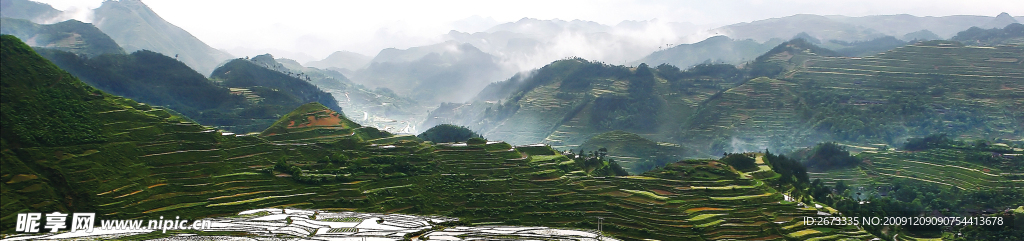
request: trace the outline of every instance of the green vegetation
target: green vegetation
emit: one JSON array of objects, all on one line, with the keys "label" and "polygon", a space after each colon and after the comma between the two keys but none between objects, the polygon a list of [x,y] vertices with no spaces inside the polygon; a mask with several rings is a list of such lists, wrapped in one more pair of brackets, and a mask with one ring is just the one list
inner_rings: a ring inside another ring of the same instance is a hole
[{"label": "green vegetation", "polygon": [[750,171],[757,170],[757,166],[755,162],[756,160],[752,157],[748,155],[744,154],[728,154],[723,157],[722,161],[729,165],[738,170],[745,171]]},{"label": "green vegetation", "polygon": [[472,138],[482,138],[482,136],[463,126],[459,126],[448,124],[442,124],[433,127],[416,136],[421,139],[437,143],[460,142],[465,142]]},{"label": "green vegetation", "polygon": [[[330,208],[363,212],[394,212],[457,217],[468,223],[481,223],[596,228],[595,216],[605,217],[604,229],[608,235],[628,240],[648,238],[667,240],[692,239],[771,239],[801,231],[807,227],[788,228],[800,222],[798,217],[812,215],[817,212],[781,202],[781,192],[767,184],[768,180],[744,178],[717,160],[696,160],[679,162],[639,176],[615,176],[622,173],[604,153],[564,156],[546,146],[524,147],[524,153],[506,143],[483,142],[466,145],[428,145],[414,137],[388,136],[370,128],[345,125],[344,117],[317,103],[305,105],[281,119],[287,134],[279,134],[280,124],[263,136],[224,135],[152,106],[149,110],[128,99],[104,94],[56,68],[12,36],[2,36],[2,107],[2,167],[0,171],[0,192],[4,197],[3,214],[40,210],[83,211],[96,212],[102,220],[175,215],[185,219],[228,215],[250,208]],[[69,123],[107,138],[71,142],[31,143],[24,136],[67,136],[66,129],[40,129],[38,135],[5,131],[25,124],[14,120],[38,118],[41,123]],[[98,125],[78,124],[59,115],[63,107],[41,99],[53,97],[53,101],[86,108],[74,111],[77,119],[95,121]],[[862,239],[871,235],[860,231],[825,231],[820,235]],[[13,232],[14,215],[0,218],[4,233]],[[297,135],[319,131],[352,132],[348,135]],[[48,91],[66,93],[55,97]]]},{"label": "green vegetation", "polygon": [[[651,140],[677,144],[689,151],[689,156],[704,157],[726,152],[740,153],[764,149],[779,150],[786,153],[822,142],[838,142],[856,146],[902,146],[906,138],[946,132],[952,138],[994,138],[1015,139],[1024,131],[1020,109],[1024,107],[1018,62],[1024,51],[1020,46],[970,47],[947,41],[918,42],[869,57],[846,57],[798,38],[782,44],[740,68],[723,64],[703,64],[684,70],[666,64],[655,68],[615,66],[575,58],[556,61],[532,72],[490,85],[478,97],[481,101],[463,104],[444,104],[429,114],[427,124],[454,123],[465,126],[491,138],[518,144],[546,143],[560,149],[575,149],[592,137],[614,130],[633,132]],[[632,169],[628,159],[621,159],[626,167]],[[646,77],[647,70],[653,74],[653,82]]]},{"label": "green vegetation", "polygon": [[564,149],[575,148],[591,137],[610,131],[619,130],[652,135],[645,138],[662,141],[671,139],[678,122],[693,113],[697,105],[717,92],[742,80],[742,72],[737,70],[735,66],[720,64],[703,64],[686,71],[667,65],[651,68],[644,64],[634,68],[630,68],[589,61],[578,58],[570,58],[555,62],[532,72],[528,75],[516,75],[508,80],[491,84],[476,97],[482,101],[463,104],[443,104],[429,114],[426,124],[454,123],[465,126],[493,139],[499,139],[519,144],[545,142]]},{"label": "green vegetation", "polygon": [[971,27],[971,28],[958,33],[951,40],[960,42],[969,45],[992,46],[1006,44],[1015,44],[1017,45],[1024,44],[1024,24],[1016,23],[1012,23],[1001,29],[997,28],[991,29],[984,29],[977,27]]},{"label": "green vegetation", "polygon": [[[1005,143],[994,143],[987,141],[965,141],[951,140],[942,134],[912,139],[906,143],[908,147],[919,147],[913,151],[894,151],[890,150],[864,151],[858,154],[856,158],[866,160],[856,166],[840,172],[817,173],[809,191],[816,201],[831,205],[848,216],[874,216],[878,217],[895,216],[1004,216],[1003,211],[1019,206],[1019,200],[1024,197],[1020,174],[1024,160],[1024,153]],[[1011,226],[986,227],[955,227],[905,225],[901,227],[864,227],[879,236],[892,236],[896,234],[914,237],[938,237],[960,232],[965,240],[1014,240],[1024,237],[1024,232]]]},{"label": "green vegetation", "polygon": [[861,162],[861,160],[850,155],[846,148],[834,142],[827,142],[816,145],[815,147],[799,151],[792,156],[800,160],[804,163],[804,165],[816,171],[823,171],[850,167],[855,166]]},{"label": "green vegetation", "polygon": [[210,78],[223,86],[231,88],[254,88],[253,92],[262,97],[262,102],[266,102],[267,105],[284,107],[298,102],[297,106],[305,103],[318,102],[335,111],[341,111],[332,95],[324,92],[314,85],[306,81],[293,76],[261,67],[249,61],[241,59],[235,59],[214,70]]},{"label": "green vegetation", "polygon": [[22,39],[32,39],[35,46],[66,51],[90,57],[95,57],[104,54],[124,54],[125,52],[115,41],[91,24],[82,22],[75,20],[69,20],[59,23],[44,25],[36,24],[28,20],[7,18],[0,18],[0,34],[9,34]]},{"label": "green vegetation", "polygon": [[675,161],[682,160],[686,153],[684,148],[673,144],[656,142],[645,138],[639,135],[623,131],[610,131],[592,137],[579,146],[579,150],[594,150],[605,149],[608,154],[617,160],[618,163],[631,173],[642,173]]},{"label": "green vegetation", "polygon": [[297,101],[285,102],[273,102],[276,91],[264,88],[238,89],[230,89],[213,82],[173,58],[145,50],[138,51],[129,55],[117,54],[109,54],[90,58],[63,51],[47,49],[38,49],[39,53],[54,63],[92,86],[109,93],[130,98],[154,106],[163,106],[183,114],[205,125],[217,126],[238,133],[258,132],[264,129],[280,115],[301,104]]}]

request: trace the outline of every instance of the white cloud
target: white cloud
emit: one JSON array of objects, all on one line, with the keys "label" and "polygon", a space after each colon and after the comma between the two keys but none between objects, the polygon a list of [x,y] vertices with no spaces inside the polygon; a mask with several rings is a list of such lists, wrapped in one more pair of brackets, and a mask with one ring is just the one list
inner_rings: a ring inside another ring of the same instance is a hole
[{"label": "white cloud", "polygon": [[[464,19],[490,19],[498,23],[515,21],[524,17],[542,19],[587,20],[613,26],[624,20],[649,20],[657,18],[664,22],[690,22],[701,25],[712,26],[806,13],[811,14],[837,14],[851,16],[904,13],[920,16],[973,15],[994,16],[1004,11],[1016,16],[1024,14],[1021,5],[1015,1],[1001,1],[991,0],[969,1],[956,0],[936,1],[913,0],[905,1],[877,0],[853,1],[787,0],[774,1],[760,0],[732,1],[581,0],[554,1],[544,0],[504,1],[499,2],[467,0],[427,1],[376,1],[250,0],[246,1],[224,0],[148,0],[143,1],[166,20],[188,31],[211,46],[221,49],[277,49],[287,51],[297,56],[304,54],[313,58],[322,58],[337,50],[347,50],[373,56],[381,49],[388,47],[405,48],[433,43],[439,40],[441,35],[453,29],[479,30],[487,27],[467,25]],[[40,0],[60,10],[77,9],[91,9],[100,6],[103,0]],[[652,30],[640,34],[655,39],[650,41],[657,42],[670,37],[686,37],[660,35]],[[77,10],[72,18],[88,21],[89,16]]]}]

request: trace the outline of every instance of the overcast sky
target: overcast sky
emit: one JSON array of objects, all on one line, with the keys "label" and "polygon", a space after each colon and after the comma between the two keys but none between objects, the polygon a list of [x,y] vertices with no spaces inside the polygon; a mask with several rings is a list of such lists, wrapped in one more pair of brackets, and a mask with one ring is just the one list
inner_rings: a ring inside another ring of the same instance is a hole
[{"label": "overcast sky", "polygon": [[[274,51],[276,56],[288,56],[301,60],[321,59],[337,50],[346,50],[372,56],[385,47],[405,48],[435,43],[440,40],[439,36],[453,29],[466,32],[481,31],[497,23],[512,22],[527,17],[540,19],[587,20],[613,26],[623,20],[647,20],[656,19],[672,22],[688,22],[711,27],[804,13],[809,14],[857,16],[893,14],[909,14],[919,16],[975,15],[994,16],[1004,11],[1014,16],[1024,15],[1024,3],[1018,0],[869,0],[847,1],[819,0],[666,1],[650,0],[594,0],[444,1],[389,1],[367,0],[355,1],[319,0],[143,0],[146,4],[167,21],[184,29],[215,48],[222,49],[239,56],[261,51]],[[58,10],[97,8],[103,0],[35,0],[48,3]],[[79,14],[79,20],[88,21],[86,14]]]}]

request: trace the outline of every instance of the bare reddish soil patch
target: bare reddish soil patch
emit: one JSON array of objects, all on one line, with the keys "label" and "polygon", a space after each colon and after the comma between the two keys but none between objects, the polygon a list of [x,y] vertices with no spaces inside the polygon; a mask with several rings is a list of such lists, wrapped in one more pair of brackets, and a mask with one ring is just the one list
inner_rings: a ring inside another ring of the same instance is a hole
[{"label": "bare reddish soil patch", "polygon": [[[338,113],[328,110],[324,110],[324,111],[313,113],[307,116],[307,123],[298,125],[292,120],[288,126],[288,128],[298,128],[318,126],[336,126],[343,125]],[[321,118],[316,118],[321,115],[321,113],[326,113],[327,117]]]}]

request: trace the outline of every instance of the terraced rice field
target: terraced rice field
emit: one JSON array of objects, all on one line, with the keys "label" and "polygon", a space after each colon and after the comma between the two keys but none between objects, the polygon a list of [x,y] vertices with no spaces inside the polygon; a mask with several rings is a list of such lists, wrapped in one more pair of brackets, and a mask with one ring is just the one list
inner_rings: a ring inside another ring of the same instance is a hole
[{"label": "terraced rice field", "polygon": [[915,152],[893,152],[863,153],[858,156],[868,159],[868,163],[861,166],[867,176],[873,177],[881,182],[885,182],[884,180],[896,178],[908,179],[956,187],[962,189],[980,190],[985,189],[1017,189],[1024,185],[1024,180],[1020,180],[1015,173],[1005,173],[995,166],[990,166],[964,161],[966,151],[954,149],[930,149],[925,151]]},{"label": "terraced rice field", "polygon": [[[983,118],[990,131],[986,134],[981,128],[971,128],[960,138],[981,139],[998,137],[1007,138],[1019,137],[1014,131],[1020,132],[1024,115],[1020,110],[1024,109],[1024,70],[1021,66],[1024,54],[1024,47],[1016,46],[976,47],[962,46],[955,42],[939,42],[919,43],[898,48],[875,56],[859,58],[813,58],[806,62],[805,66],[785,79],[803,85],[813,85],[841,96],[849,96],[855,98],[847,104],[868,108],[875,104],[887,101],[889,97],[903,93],[923,93],[927,91],[942,91],[941,94],[924,95],[924,100],[939,116],[956,111],[969,111],[976,114],[975,118]],[[893,119],[894,122],[904,121]]]},{"label": "terraced rice field", "polygon": [[[329,212],[348,212],[450,216],[475,225],[509,225],[597,229],[596,217],[604,217],[604,233],[621,240],[760,239],[780,238],[809,228],[799,225],[801,217],[818,215],[822,211],[782,201],[782,194],[755,178],[732,178],[738,174],[695,177],[667,171],[672,168],[690,168],[696,165],[726,173],[732,169],[713,161],[682,162],[670,165],[665,171],[641,176],[601,177],[588,175],[581,167],[547,146],[517,147],[504,143],[432,145],[409,136],[393,136],[349,122],[341,116],[335,116],[340,123],[300,127],[289,121],[304,119],[313,123],[324,107],[312,105],[289,114],[261,135],[235,135],[199,125],[166,111],[88,89],[70,89],[66,102],[90,107],[75,115],[109,125],[99,125],[106,138],[70,145],[6,146],[2,153],[4,166],[0,171],[3,201],[0,229],[13,230],[16,214],[41,210],[81,210],[96,213],[99,220],[122,219],[157,219],[161,216],[192,220],[211,218],[253,220],[268,216],[278,209],[314,209]],[[346,226],[357,217],[361,224],[374,224],[373,217],[336,215],[324,219],[340,218],[339,227],[310,225],[263,233],[275,237],[307,237],[311,234],[343,234],[361,227]],[[867,233],[830,231],[817,234],[800,234],[800,238],[864,238]],[[291,223],[313,223],[319,215],[314,212],[310,221],[294,218]],[[216,235],[248,235],[229,228]],[[478,235],[488,230],[470,230],[456,235]],[[241,213],[256,208],[266,212]],[[393,235],[381,231],[367,235]]]}]

